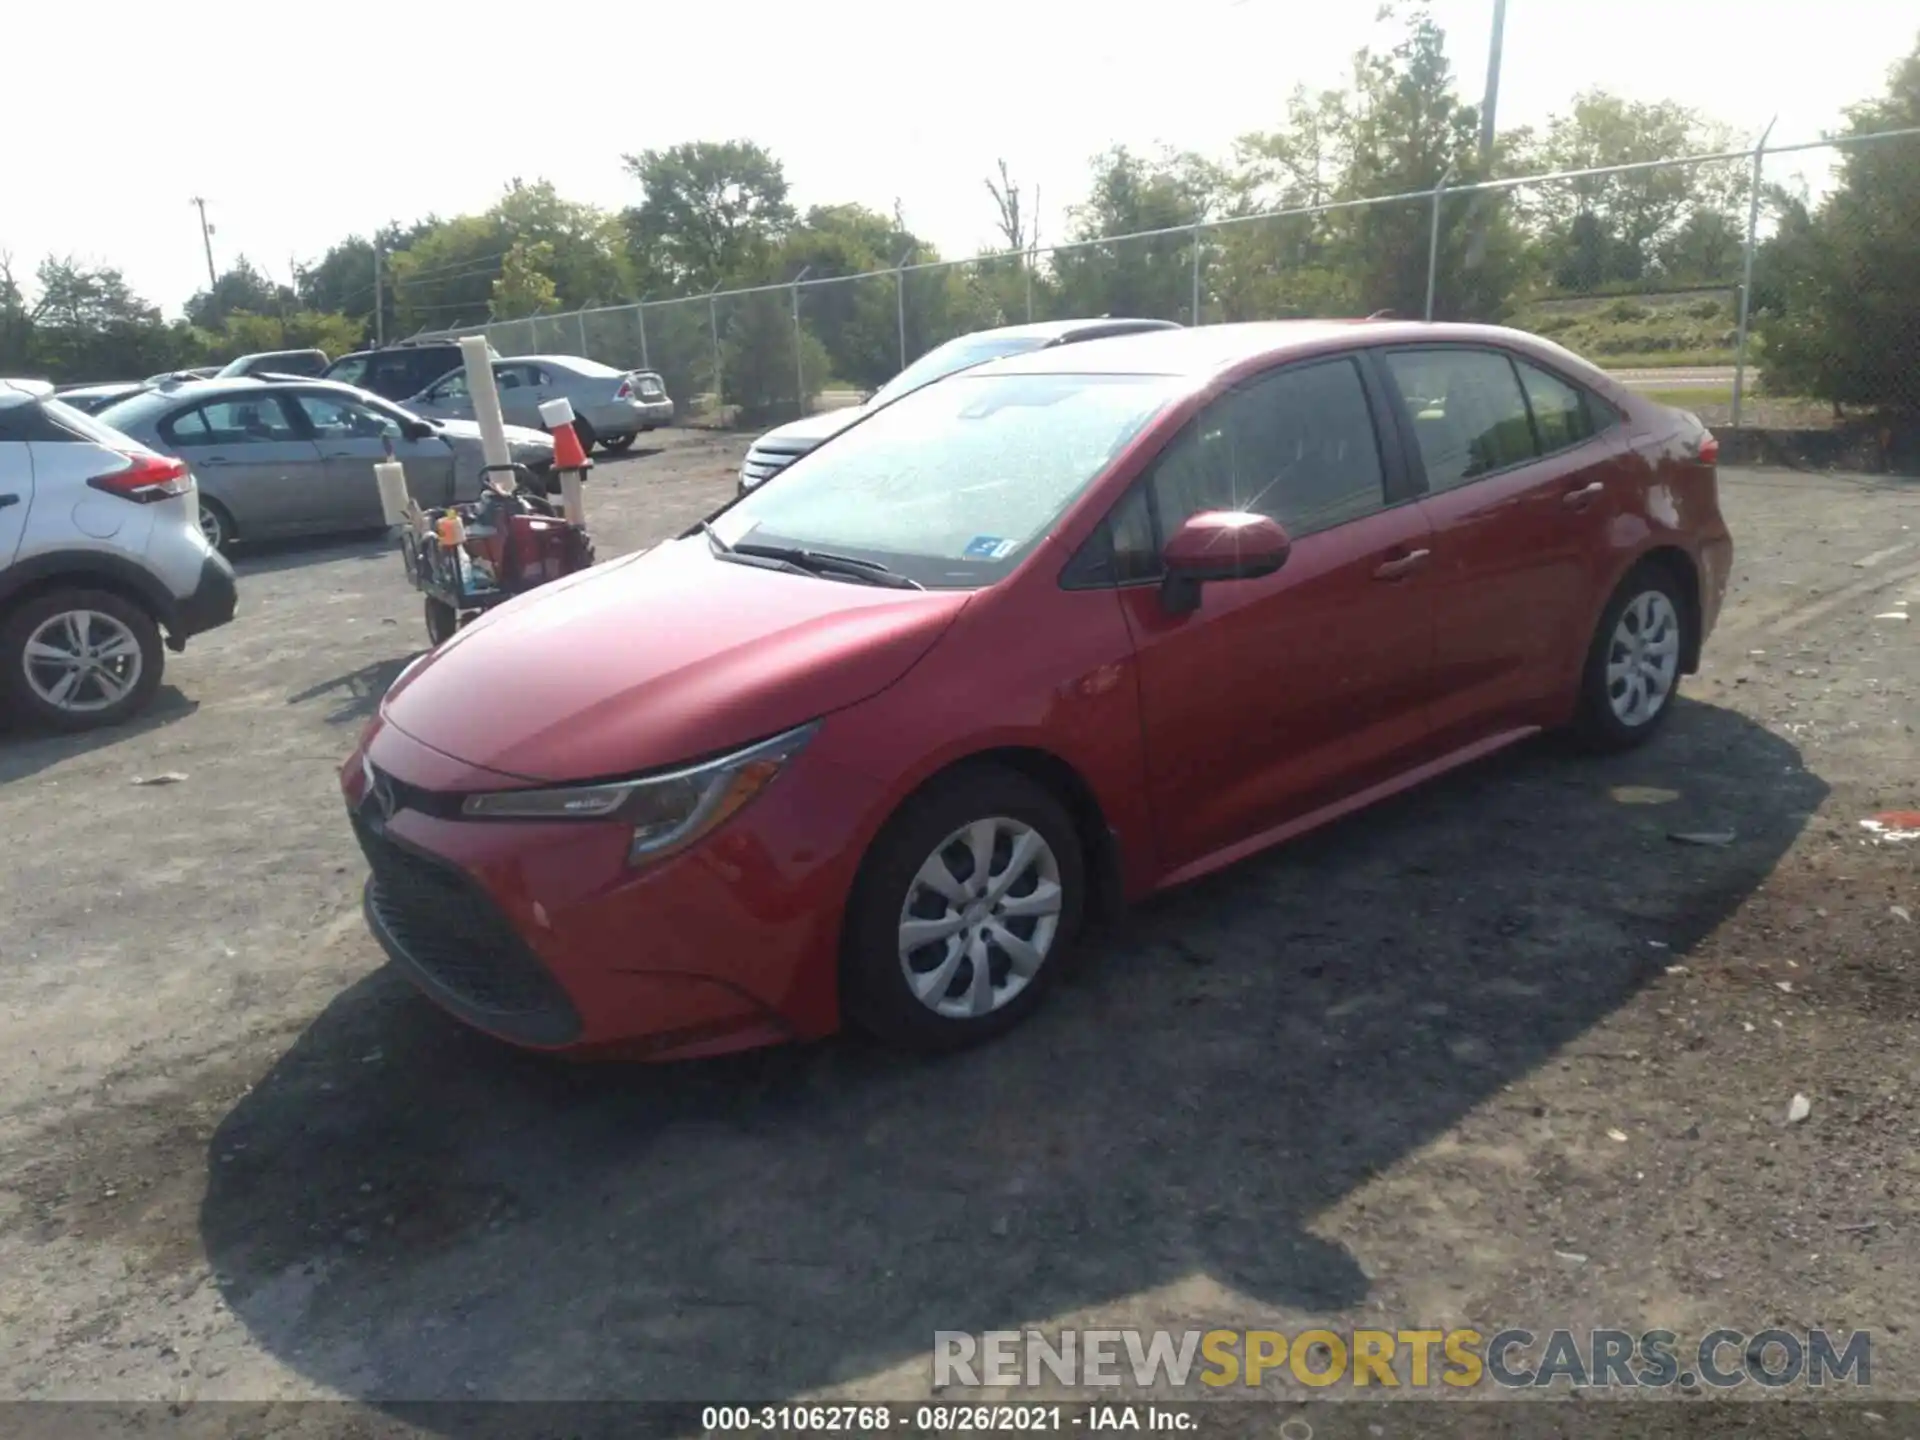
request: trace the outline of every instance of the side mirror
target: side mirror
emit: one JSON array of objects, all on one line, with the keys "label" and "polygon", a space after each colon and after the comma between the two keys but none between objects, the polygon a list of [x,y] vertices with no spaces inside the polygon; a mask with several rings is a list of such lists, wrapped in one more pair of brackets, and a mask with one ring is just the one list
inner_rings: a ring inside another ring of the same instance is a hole
[{"label": "side mirror", "polygon": [[400,431],[407,439],[417,441],[427,438],[434,433],[432,426],[421,420],[413,420],[402,426]]},{"label": "side mirror", "polygon": [[1275,573],[1286,563],[1292,542],[1282,527],[1270,517],[1246,512],[1213,511],[1190,516],[1167,541],[1162,552],[1164,575],[1161,598],[1171,614],[1187,614],[1198,608],[1203,583],[1258,578]]}]

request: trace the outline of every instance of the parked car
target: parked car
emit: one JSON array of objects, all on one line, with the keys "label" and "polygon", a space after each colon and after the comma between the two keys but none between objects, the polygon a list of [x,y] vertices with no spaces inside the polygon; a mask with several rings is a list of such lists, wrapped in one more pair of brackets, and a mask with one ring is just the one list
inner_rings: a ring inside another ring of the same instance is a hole
[{"label": "parked car", "polygon": [[57,398],[45,382],[0,379],[0,710],[44,727],[75,731],[120,723],[147,706],[161,682],[165,648],[181,650],[191,637],[229,622],[235,613],[237,593],[231,565],[207,544],[196,521],[194,484],[187,467],[116,432]]},{"label": "parked car", "polygon": [[329,369],[329,358],[324,350],[313,348],[260,352],[239,356],[218,370],[211,378],[228,379],[252,376],[319,377]]},{"label": "parked car", "polygon": [[[639,434],[673,422],[674,406],[659,375],[651,371],[622,371],[582,356],[519,356],[494,362],[493,370],[504,419],[509,423],[542,429],[538,406],[558,397],[568,399],[575,414],[575,431],[589,449],[596,443],[611,454],[631,449]],[[464,366],[443,376],[405,402],[417,414],[446,418],[472,418],[473,409]]]},{"label": "parked car", "polygon": [[987,330],[960,336],[926,353],[859,405],[812,414],[767,432],[751,445],[739,473],[738,490],[743,494],[780,472],[795,460],[896,399],[944,377],[997,358],[1055,346],[1120,335],[1182,328],[1172,321],[1102,318],[1034,323]]},{"label": "parked car", "polygon": [[164,372],[148,377],[144,383],[150,386],[166,383],[182,383],[199,379],[211,378],[218,373],[221,367],[213,366],[202,366]]},{"label": "parked car", "polygon": [[[325,380],[210,380],[145,393],[102,412],[100,420],[159,452],[186,460],[198,481],[199,520],[208,542],[221,549],[235,541],[380,528],[385,522],[373,465],[389,456],[402,462],[410,491],[424,507],[478,499],[484,459],[478,425],[470,422],[423,418],[367,392]],[[554,445],[546,433],[509,427],[511,458],[537,473],[550,471]]]},{"label": "parked car", "polygon": [[53,393],[61,403],[83,414],[96,414],[108,406],[143,392],[152,382],[109,382],[59,387]]},{"label": "parked car", "polygon": [[456,340],[403,342],[392,346],[347,354],[333,361],[324,371],[323,378],[354,386],[395,402],[404,402],[464,363],[464,355]]},{"label": "parked car", "polygon": [[686,1056],[831,1032],[844,1017],[898,1044],[936,1050],[1000,1033],[1033,1009],[1087,917],[1198,876],[1539,731],[1568,729],[1599,748],[1636,746],[1657,731],[1719,614],[1733,551],[1717,502],[1717,442],[1693,416],[1652,403],[1556,345],[1505,328],[1299,320],[1132,335],[1004,358],[905,396],[671,542],[539,590],[481,620],[400,676],[341,772],[344,795],[371,870],[365,914],[384,949],[427,994],[468,1023],[526,1047]]}]

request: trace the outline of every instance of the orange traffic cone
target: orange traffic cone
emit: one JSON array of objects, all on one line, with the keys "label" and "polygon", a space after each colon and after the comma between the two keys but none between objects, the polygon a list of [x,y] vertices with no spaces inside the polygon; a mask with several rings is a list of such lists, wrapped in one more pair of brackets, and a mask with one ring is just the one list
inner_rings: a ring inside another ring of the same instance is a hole
[{"label": "orange traffic cone", "polygon": [[554,469],[559,470],[582,470],[588,467],[589,461],[577,435],[573,424],[569,422],[555,427],[552,432],[554,447]]}]

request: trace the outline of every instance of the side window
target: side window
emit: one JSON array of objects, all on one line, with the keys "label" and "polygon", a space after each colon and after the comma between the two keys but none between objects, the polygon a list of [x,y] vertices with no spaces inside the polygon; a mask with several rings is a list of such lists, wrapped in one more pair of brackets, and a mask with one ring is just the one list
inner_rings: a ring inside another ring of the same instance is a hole
[{"label": "side window", "polygon": [[422,384],[430,383],[430,378],[418,381],[408,354],[401,352],[376,356],[372,364],[370,376],[361,386],[378,394],[397,393],[403,395],[415,394]]},{"label": "side window", "polygon": [[1384,473],[1365,391],[1354,362],[1343,359],[1288,368],[1254,380],[1218,400],[1177,437],[1155,463],[1151,482],[1160,535],[1168,535],[1192,515],[1211,510],[1247,510],[1273,517],[1296,539],[1378,512],[1384,505]]},{"label": "side window", "polygon": [[379,438],[397,429],[385,415],[343,397],[302,394],[292,398],[321,440]]},{"label": "side window", "polygon": [[343,359],[328,371],[325,378],[339,383],[363,387],[369,367],[369,356],[356,356]]},{"label": "side window", "polygon": [[1588,400],[1585,392],[1526,362],[1515,360],[1531,410],[1541,452],[1549,454],[1574,446],[1590,438],[1602,428],[1596,406]]},{"label": "side window", "polygon": [[293,442],[299,439],[279,401],[269,395],[211,403],[173,417],[159,427],[173,444],[185,447]]},{"label": "side window", "polygon": [[1444,350],[1391,350],[1384,353],[1385,364],[1412,420],[1430,491],[1439,493],[1536,456],[1527,405],[1511,362],[1504,354],[1481,350],[1448,349]]},{"label": "side window", "polygon": [[464,370],[455,370],[436,383],[429,393],[429,399],[441,402],[464,399],[468,396],[468,383]]}]

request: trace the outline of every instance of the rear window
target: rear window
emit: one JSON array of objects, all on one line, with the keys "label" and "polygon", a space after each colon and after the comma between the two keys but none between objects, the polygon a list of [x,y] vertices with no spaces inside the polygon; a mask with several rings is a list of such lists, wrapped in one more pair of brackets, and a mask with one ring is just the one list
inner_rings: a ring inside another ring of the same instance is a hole
[{"label": "rear window", "polygon": [[0,441],[43,443],[92,443],[115,449],[124,449],[129,443],[127,437],[103,424],[100,420],[54,398],[0,410]]},{"label": "rear window", "polygon": [[149,425],[164,412],[180,403],[179,395],[160,391],[148,391],[118,402],[102,410],[93,418],[97,425],[111,427],[116,429]]}]

